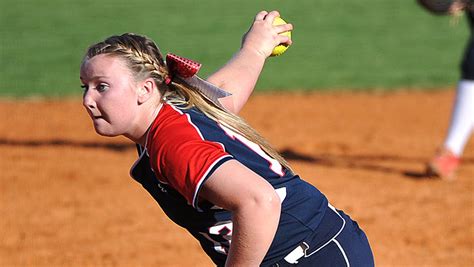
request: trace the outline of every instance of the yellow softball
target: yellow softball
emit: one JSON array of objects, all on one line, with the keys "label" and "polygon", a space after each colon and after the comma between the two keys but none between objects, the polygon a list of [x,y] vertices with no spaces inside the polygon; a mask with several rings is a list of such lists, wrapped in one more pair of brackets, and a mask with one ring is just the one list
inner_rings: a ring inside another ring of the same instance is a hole
[{"label": "yellow softball", "polygon": [[[282,54],[287,50],[289,46],[285,44],[280,44],[274,48],[270,56],[278,56]],[[282,19],[279,17],[275,17],[274,22],[273,20],[273,25],[280,25],[288,23]],[[291,39],[291,31],[288,31],[280,33],[280,35],[284,35],[290,37]]]}]

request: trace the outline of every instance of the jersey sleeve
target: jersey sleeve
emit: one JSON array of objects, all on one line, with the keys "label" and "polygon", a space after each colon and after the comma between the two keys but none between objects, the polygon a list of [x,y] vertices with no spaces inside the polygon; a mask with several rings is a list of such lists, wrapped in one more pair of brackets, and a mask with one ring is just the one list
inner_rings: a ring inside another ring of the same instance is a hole
[{"label": "jersey sleeve", "polygon": [[178,121],[169,124],[158,132],[151,132],[152,136],[148,139],[151,144],[146,146],[150,156],[151,164],[153,168],[163,182],[169,184],[181,194],[185,197],[189,204],[197,208],[197,200],[199,191],[207,178],[222,164],[233,157],[225,151],[222,145],[216,142],[205,140],[202,136],[199,129],[187,121]]}]

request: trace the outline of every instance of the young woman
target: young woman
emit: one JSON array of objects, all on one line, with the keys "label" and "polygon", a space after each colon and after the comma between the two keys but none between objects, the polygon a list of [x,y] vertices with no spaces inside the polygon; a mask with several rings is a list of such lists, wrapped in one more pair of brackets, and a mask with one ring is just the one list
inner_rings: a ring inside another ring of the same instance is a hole
[{"label": "young woman", "polygon": [[[217,266],[282,266],[296,264],[300,266],[374,266],[373,256],[366,236],[348,216],[332,207],[322,193],[293,173],[289,165],[259,134],[235,114],[242,108],[253,89],[266,59],[278,43],[291,44],[291,39],[278,34],[292,29],[290,24],[273,26],[272,21],[279,15],[277,11],[263,12],[258,13],[251,28],[244,36],[241,49],[232,59],[205,82],[195,75],[199,65],[192,61],[169,54],[165,61],[155,43],[144,36],[129,34],[111,37],[89,47],[81,66],[81,81],[85,90],[82,103],[92,119],[96,133],[106,136],[123,135],[137,144],[142,153],[130,173],[157,201],[170,218],[191,233]],[[226,92],[212,85],[224,88]]]},{"label": "young woman", "polygon": [[464,49],[464,53],[461,61],[460,68],[461,75],[456,88],[456,96],[452,110],[450,122],[445,138],[435,154],[427,164],[426,171],[428,176],[438,177],[449,181],[454,180],[466,145],[474,132],[474,41],[472,32],[474,20],[474,8],[472,0],[437,1],[427,0],[419,0],[423,7],[430,11],[437,10],[436,14],[460,16],[464,12],[468,20],[470,36]]}]

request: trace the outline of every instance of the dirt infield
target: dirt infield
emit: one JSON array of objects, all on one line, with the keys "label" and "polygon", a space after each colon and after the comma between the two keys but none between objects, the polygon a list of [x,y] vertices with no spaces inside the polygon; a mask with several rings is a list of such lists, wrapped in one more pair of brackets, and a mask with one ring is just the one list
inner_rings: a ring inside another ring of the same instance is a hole
[{"label": "dirt infield", "polygon": [[[241,114],[280,150],[301,176],[321,189],[335,206],[349,213],[366,232],[373,248],[377,266],[474,266],[474,140],[470,140],[456,181],[451,183],[423,177],[424,165],[444,137],[454,95],[454,89],[431,92],[404,91],[393,93],[343,93],[257,94],[252,98]],[[136,158],[134,147],[124,138],[105,138],[96,135],[79,99],[65,101],[0,101],[0,168],[0,266],[213,266],[191,236],[170,222],[148,194],[128,176],[129,168]]]}]

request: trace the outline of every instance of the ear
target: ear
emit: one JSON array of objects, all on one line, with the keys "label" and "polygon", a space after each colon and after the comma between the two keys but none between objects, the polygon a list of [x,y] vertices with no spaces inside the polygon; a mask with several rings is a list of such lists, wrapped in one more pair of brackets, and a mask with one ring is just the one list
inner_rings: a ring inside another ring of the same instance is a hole
[{"label": "ear", "polygon": [[158,92],[157,89],[156,85],[153,79],[149,78],[141,82],[137,91],[137,98],[138,104],[142,104],[149,100],[154,94]]}]

